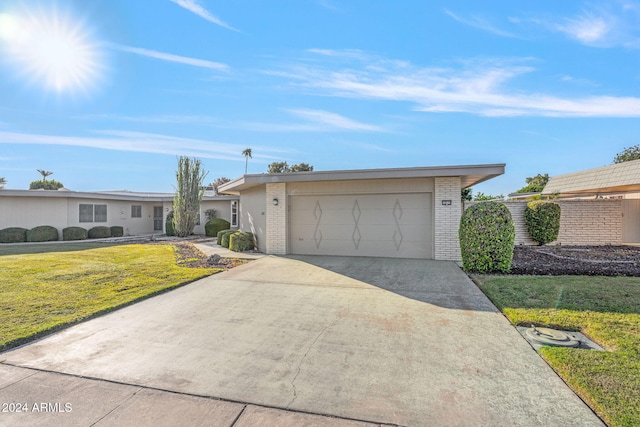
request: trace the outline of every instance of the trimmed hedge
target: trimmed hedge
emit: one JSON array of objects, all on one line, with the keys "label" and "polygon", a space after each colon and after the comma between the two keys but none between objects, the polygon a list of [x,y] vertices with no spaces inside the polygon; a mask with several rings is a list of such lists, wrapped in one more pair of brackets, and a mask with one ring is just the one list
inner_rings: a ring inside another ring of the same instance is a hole
[{"label": "trimmed hedge", "polygon": [[239,232],[236,230],[228,230],[222,234],[218,243],[219,245],[224,247],[229,248],[230,240],[230,236],[231,234]]},{"label": "trimmed hedge", "polygon": [[560,225],[561,209],[558,203],[547,201],[534,201],[527,203],[524,214],[525,223],[529,234],[532,240],[536,241],[540,246],[557,240],[559,233]]},{"label": "trimmed hedge", "polygon": [[215,218],[206,222],[205,227],[205,234],[210,237],[217,236],[218,232],[220,231],[229,229],[231,223],[221,218]]},{"label": "trimmed hedge", "polygon": [[255,248],[254,239],[253,234],[249,232],[237,232],[235,233],[231,233],[229,237],[229,249],[233,251],[240,252],[251,250]]},{"label": "trimmed hedge", "polygon": [[27,231],[26,236],[26,242],[35,242],[58,241],[59,237],[57,228],[50,226],[39,226]]},{"label": "trimmed hedge", "polygon": [[481,273],[506,272],[510,270],[514,251],[515,229],[511,214],[507,207],[501,203],[488,201],[476,204],[471,206],[463,212],[460,223],[459,236],[464,271]]},{"label": "trimmed hedge", "polygon": [[222,230],[217,233],[217,237],[216,239],[218,244],[220,244],[221,239],[222,241],[222,236],[224,233],[232,231],[233,230],[227,229],[226,230]]},{"label": "trimmed hedge", "polygon": [[175,232],[174,223],[173,221],[174,217],[173,211],[172,211],[167,214],[166,218],[165,227],[165,234],[168,236],[175,236]]},{"label": "trimmed hedge", "polygon": [[122,226],[112,226],[111,225],[110,230],[111,237],[122,237],[124,234],[124,230]]},{"label": "trimmed hedge", "polygon": [[63,229],[63,241],[80,240],[84,240],[88,238],[88,234],[87,230],[81,227],[77,227],[73,226],[74,227],[68,227]]},{"label": "trimmed hedge", "polygon": [[111,236],[111,231],[110,227],[104,226],[97,226],[88,230],[88,237],[91,239],[106,238],[110,238]]},{"label": "trimmed hedge", "polygon": [[24,228],[16,227],[11,227],[0,230],[0,243],[20,243],[26,241],[26,234],[28,230]]}]

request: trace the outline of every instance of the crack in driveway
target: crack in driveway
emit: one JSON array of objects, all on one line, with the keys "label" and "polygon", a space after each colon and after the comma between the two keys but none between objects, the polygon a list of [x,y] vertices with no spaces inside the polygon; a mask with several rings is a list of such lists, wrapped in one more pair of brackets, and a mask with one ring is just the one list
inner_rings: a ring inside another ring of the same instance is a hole
[{"label": "crack in driveway", "polygon": [[328,325],[320,332],[309,346],[304,354],[300,360],[298,364],[296,373],[292,379],[290,383],[292,387],[293,393],[293,397],[289,403],[287,404],[286,409],[289,409],[294,402],[297,398],[297,389],[295,383],[300,373],[302,364],[311,350],[320,338],[321,336],[325,334],[328,329],[332,327],[337,323],[338,319],[336,319]]}]

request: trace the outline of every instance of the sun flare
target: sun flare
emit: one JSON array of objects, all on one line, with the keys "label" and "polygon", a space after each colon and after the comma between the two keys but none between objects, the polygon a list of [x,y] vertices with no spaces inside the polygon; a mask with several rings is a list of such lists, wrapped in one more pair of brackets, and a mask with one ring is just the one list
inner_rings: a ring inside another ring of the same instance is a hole
[{"label": "sun flare", "polygon": [[91,39],[90,34],[82,21],[74,20],[70,14],[55,10],[30,10],[20,14],[0,13],[0,45],[6,53],[6,57],[14,66],[19,75],[45,88],[59,93],[79,90],[86,92],[97,83],[103,69],[100,51],[97,44]]}]

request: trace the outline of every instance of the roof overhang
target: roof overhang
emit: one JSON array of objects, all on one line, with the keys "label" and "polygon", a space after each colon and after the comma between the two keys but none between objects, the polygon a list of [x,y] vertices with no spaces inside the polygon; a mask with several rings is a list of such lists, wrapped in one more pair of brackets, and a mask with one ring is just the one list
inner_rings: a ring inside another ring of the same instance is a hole
[{"label": "roof overhang", "polygon": [[[106,200],[114,200],[138,202],[172,202],[174,197],[173,193],[149,193],[124,191],[120,192],[115,191],[95,192],[81,192],[66,190],[17,190],[1,189],[0,196],[13,197],[59,198],[95,199]],[[204,194],[202,201],[227,200],[237,200],[237,196],[229,195],[210,195]]]},{"label": "roof overhang", "polygon": [[236,194],[269,183],[307,182],[330,181],[389,179],[424,178],[447,177],[460,177],[462,188],[467,188],[503,174],[505,170],[505,164],[487,164],[483,165],[470,165],[400,168],[349,170],[302,172],[271,174],[251,174],[245,175],[218,187],[219,192],[227,194]]}]

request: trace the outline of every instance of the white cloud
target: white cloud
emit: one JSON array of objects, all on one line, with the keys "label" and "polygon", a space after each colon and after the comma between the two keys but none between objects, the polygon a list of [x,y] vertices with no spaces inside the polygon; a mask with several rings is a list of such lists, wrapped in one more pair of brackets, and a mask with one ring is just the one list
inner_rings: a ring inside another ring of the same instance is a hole
[{"label": "white cloud", "polygon": [[598,45],[605,42],[608,38],[613,27],[613,23],[603,17],[603,15],[597,15],[586,12],[577,17],[565,19],[563,23],[557,25],[557,30],[582,43],[588,45]]},{"label": "white cloud", "polygon": [[286,109],[287,112],[302,119],[303,123],[244,123],[239,124],[238,126],[255,131],[278,132],[334,132],[341,131],[364,132],[382,132],[386,131],[382,127],[357,121],[338,114],[322,110],[304,109]]},{"label": "white cloud", "polygon": [[172,2],[199,16],[204,19],[210,22],[220,26],[227,29],[234,31],[239,31],[223,21],[213,15],[202,6],[201,6],[197,0],[169,0]]},{"label": "white cloud", "polygon": [[306,88],[317,95],[364,99],[376,99],[409,103],[414,111],[433,112],[462,112],[485,116],[534,116],[567,117],[640,117],[640,98],[612,96],[586,96],[569,98],[546,93],[531,92],[510,89],[518,76],[536,71],[525,60],[507,59],[497,60],[467,61],[462,68],[417,68],[413,66],[389,67],[390,61],[381,59],[387,65],[383,68],[372,67],[370,63],[361,64],[357,67],[352,64],[343,64],[342,69],[328,69],[321,66],[315,67],[302,63],[280,75],[290,78],[295,86]]},{"label": "white cloud", "polygon": [[508,32],[498,28],[491,23],[483,17],[476,16],[472,16],[469,18],[464,18],[458,15],[447,9],[444,9],[444,13],[446,14],[458,22],[471,27],[497,35],[504,37],[508,37],[513,38],[517,36],[512,33]]},{"label": "white cloud", "polygon": [[229,66],[222,63],[176,55],[152,50],[116,44],[111,44],[110,46],[121,51],[149,57],[161,60],[189,65],[197,67],[200,67],[212,69],[219,71],[229,71]]},{"label": "white cloud", "polygon": [[[103,130],[94,132],[102,136],[74,136],[48,135],[12,132],[0,132],[0,144],[45,145],[52,145],[85,147],[119,151],[137,152],[173,155],[185,155],[197,157],[237,161],[245,161],[240,154],[245,146],[215,142],[198,139],[186,138],[157,134],[117,130]],[[279,157],[270,154],[280,152],[271,148],[254,146],[254,152],[263,154],[253,155],[258,159],[274,159]]]}]

